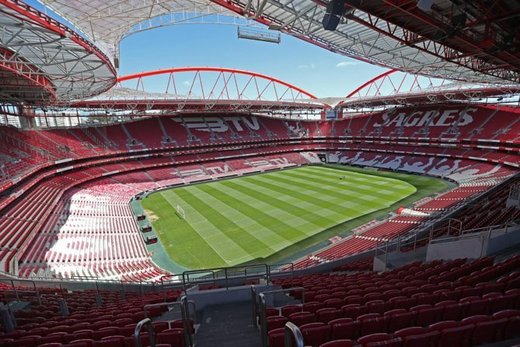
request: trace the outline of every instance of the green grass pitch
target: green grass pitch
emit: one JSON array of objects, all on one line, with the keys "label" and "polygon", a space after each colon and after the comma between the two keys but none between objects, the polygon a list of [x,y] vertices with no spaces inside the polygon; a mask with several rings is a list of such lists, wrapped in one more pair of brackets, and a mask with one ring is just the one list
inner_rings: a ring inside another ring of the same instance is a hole
[{"label": "green grass pitch", "polygon": [[[299,168],[169,189],[152,194],[141,202],[168,255],[178,264],[187,268],[207,268],[236,265],[258,259],[266,258],[296,243],[311,237],[329,228],[375,211],[387,208],[417,191],[415,186],[402,180],[327,167],[309,166]],[[179,204],[184,211],[185,219],[179,218],[175,208]]]}]

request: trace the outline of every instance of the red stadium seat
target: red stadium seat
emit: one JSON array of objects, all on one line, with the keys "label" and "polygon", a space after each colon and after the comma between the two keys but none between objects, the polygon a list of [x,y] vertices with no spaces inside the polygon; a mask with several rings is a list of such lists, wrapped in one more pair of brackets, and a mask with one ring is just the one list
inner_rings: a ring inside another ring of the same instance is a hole
[{"label": "red stadium seat", "polygon": [[431,324],[440,320],[443,312],[443,307],[433,307],[430,305],[420,305],[411,308],[410,311],[414,311],[417,312],[415,318],[415,324],[421,326],[427,326]]},{"label": "red stadium seat", "polygon": [[504,328],[504,333],[503,337],[506,339],[520,337],[520,316],[514,316],[508,318],[508,322]]},{"label": "red stadium seat", "polygon": [[99,340],[94,343],[94,347],[125,347],[125,337],[120,335],[116,335],[112,336],[108,336],[104,337],[100,340]]},{"label": "red stadium seat", "polygon": [[309,312],[297,312],[289,315],[289,320],[297,326],[300,326],[309,323],[315,322],[316,318],[314,314]]},{"label": "red stadium seat", "polygon": [[71,347],[94,347],[94,345],[95,341],[91,339],[79,339],[77,340],[71,341],[71,342],[62,346]]},{"label": "red stadium seat", "polygon": [[469,324],[463,326],[451,328],[442,329],[440,332],[440,336],[438,344],[439,347],[459,346],[462,347],[471,347],[471,337],[474,329],[474,325]]},{"label": "red stadium seat", "polygon": [[343,306],[342,305],[343,316],[347,318],[350,318],[355,319],[360,316],[368,312],[366,311],[366,307],[359,304],[348,304]]},{"label": "red stadium seat", "polygon": [[518,316],[520,316],[520,310],[519,310],[508,309],[497,312],[496,312],[491,316],[494,318],[508,318]]},{"label": "red stadium seat", "polygon": [[456,301],[452,300],[447,300],[438,303],[434,306],[443,308],[442,309],[442,319],[445,320],[459,320],[462,316],[462,307]]},{"label": "red stadium seat", "polygon": [[388,331],[391,332],[397,331],[404,328],[413,326],[415,322],[416,312],[411,311],[407,311],[404,309],[396,309],[389,311],[385,312],[384,316],[389,318],[387,318]]},{"label": "red stadium seat", "polygon": [[386,332],[386,317],[382,316],[377,313],[367,313],[357,318],[360,323],[360,333],[362,336],[377,333],[381,333]]},{"label": "red stadium seat", "polygon": [[285,328],[278,328],[268,332],[268,343],[269,347],[284,347],[285,343]]},{"label": "red stadium seat", "polygon": [[[315,301],[311,302],[307,302],[303,304],[302,305],[302,310],[305,311],[309,312],[314,313],[318,310],[322,308],[325,308],[325,305],[322,303]],[[305,293],[305,297],[307,298],[307,293]]]},{"label": "red stadium seat", "polygon": [[329,321],[343,317],[343,311],[335,308],[324,308],[316,311],[315,314],[316,317],[318,322],[328,323]]},{"label": "red stadium seat", "polygon": [[402,347],[403,343],[402,339],[397,337],[398,338],[392,338],[387,340],[381,341],[368,342],[368,343],[364,345],[367,347],[383,347],[381,346],[390,347]]},{"label": "red stadium seat", "polygon": [[408,336],[423,334],[427,332],[427,330],[425,328],[421,327],[413,326],[415,327],[409,327],[401,329],[395,332],[394,331],[394,336],[404,338]]},{"label": "red stadium seat", "polygon": [[302,335],[304,339],[305,345],[309,345],[316,346],[322,344],[326,342],[330,339],[330,334],[331,330],[330,326],[324,323],[320,322],[314,322],[316,323],[303,324],[300,328]]},{"label": "red stadium seat", "polygon": [[29,347],[37,345],[39,340],[42,336],[29,335],[28,336],[24,336],[19,339],[17,339],[14,341],[9,343],[9,347]]},{"label": "red stadium seat", "polygon": [[475,325],[472,336],[472,341],[473,345],[480,345],[497,341],[501,340],[503,336],[504,330],[508,322],[507,318],[500,318],[502,319],[497,319],[480,322],[476,322]]},{"label": "red stadium seat", "polygon": [[463,319],[462,318],[461,325],[473,324],[476,324],[482,322],[490,321],[492,318],[492,317],[485,315],[475,315],[473,316],[467,317]]},{"label": "red stadium seat", "polygon": [[360,323],[350,318],[341,318],[329,322],[328,324],[331,328],[331,338],[335,340],[349,339],[352,340],[357,339],[360,335]]},{"label": "red stadium seat", "polygon": [[158,333],[156,337],[158,343],[162,343],[169,344],[173,347],[184,347],[185,343],[184,330],[180,328],[173,328],[171,329],[167,329],[163,331]]},{"label": "red stadium seat", "polygon": [[265,310],[266,315],[267,317],[272,316],[277,316],[281,313],[280,312],[277,308],[267,307]]},{"label": "red stadium seat", "polygon": [[441,321],[432,324],[426,329],[429,331],[440,331],[444,329],[459,327],[460,325],[460,323],[456,321]]},{"label": "red stadium seat", "polygon": [[267,331],[271,331],[271,330],[279,328],[284,327],[288,320],[286,317],[278,316],[271,316],[266,318],[267,327]]},{"label": "red stadium seat", "polygon": [[384,341],[392,339],[392,335],[385,333],[374,333],[372,334],[366,335],[359,338],[357,341],[360,345],[364,347],[368,345],[369,343],[378,342]]},{"label": "red stadium seat", "polygon": [[344,301],[342,299],[338,298],[332,298],[324,301],[325,306],[331,308],[339,309],[344,305]]},{"label": "red stadium seat", "polygon": [[386,303],[382,300],[374,300],[370,301],[365,304],[368,309],[368,313],[376,313],[383,314],[386,310]]},{"label": "red stadium seat", "polygon": [[351,340],[346,339],[342,339],[340,340],[336,340],[327,342],[319,346],[320,347],[353,347],[354,345],[353,341]]},{"label": "red stadium seat", "polygon": [[284,316],[288,318],[291,314],[299,312],[302,312],[302,306],[300,305],[286,305],[282,307],[281,307],[280,311],[282,316]]},{"label": "red stadium seat", "polygon": [[92,335],[92,339],[97,340],[99,340],[106,336],[117,335],[119,334],[119,329],[118,327],[108,326],[110,327],[105,327],[101,328],[98,330],[93,332]]},{"label": "red stadium seat", "polygon": [[426,332],[420,334],[414,335],[410,335],[403,337],[403,347],[435,347],[438,345],[438,341],[440,337],[440,332],[436,331]]},{"label": "red stadium seat", "polygon": [[169,326],[168,322],[161,321],[157,321],[152,323],[153,325],[153,329],[155,333],[158,333],[168,329],[169,327]]}]

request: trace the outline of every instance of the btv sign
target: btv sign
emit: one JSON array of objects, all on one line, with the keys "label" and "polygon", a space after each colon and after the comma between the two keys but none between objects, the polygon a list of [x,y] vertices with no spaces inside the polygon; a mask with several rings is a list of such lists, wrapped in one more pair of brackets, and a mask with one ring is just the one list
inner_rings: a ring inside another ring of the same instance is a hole
[{"label": "btv sign", "polygon": [[241,116],[228,116],[230,117],[215,118],[217,117],[205,118],[197,117],[180,119],[176,118],[172,118],[175,122],[181,123],[185,127],[194,130],[206,132],[226,132],[231,128],[237,132],[241,132],[247,129],[253,130],[255,131],[260,129],[260,125],[256,116],[249,117]]},{"label": "btv sign", "polygon": [[472,123],[474,119],[471,113],[477,111],[477,108],[470,108],[462,110],[447,110],[440,112],[436,110],[420,111],[416,111],[409,114],[402,112],[393,117],[388,113],[382,113],[382,120],[374,123],[374,127],[386,127],[390,126],[401,127],[420,127],[424,126],[437,127],[449,127],[453,125],[464,126]]}]

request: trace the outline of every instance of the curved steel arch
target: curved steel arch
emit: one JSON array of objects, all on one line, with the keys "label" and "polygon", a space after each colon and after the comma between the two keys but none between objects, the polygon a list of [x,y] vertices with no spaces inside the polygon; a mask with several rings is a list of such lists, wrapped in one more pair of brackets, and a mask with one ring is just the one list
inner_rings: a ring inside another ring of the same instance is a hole
[{"label": "curved steel arch", "polygon": [[354,97],[353,96],[368,86],[371,85],[381,79],[398,71],[400,71],[396,69],[392,69],[385,72],[371,79],[358,87],[348,94],[346,98]]},{"label": "curved steel arch", "polygon": [[317,97],[310,93],[302,89],[291,84],[270,76],[250,71],[231,68],[211,67],[182,67],[178,68],[169,68],[137,73],[118,77],[117,81],[118,83],[134,79],[141,79],[145,77],[186,72],[208,72],[227,73],[244,75],[264,79],[279,84],[296,91],[312,99],[317,99]]},{"label": "curved steel arch", "polygon": [[[120,76],[117,80],[117,86],[105,93],[87,100],[79,101],[74,103],[75,107],[90,108],[101,108],[114,110],[139,111],[154,111],[183,113],[206,112],[234,112],[279,113],[302,112],[308,114],[318,114],[331,107],[309,92],[292,84],[264,74],[243,70],[231,68],[195,66],[197,67],[177,67],[143,72]],[[145,78],[150,78],[153,83],[152,88],[145,88]]]}]

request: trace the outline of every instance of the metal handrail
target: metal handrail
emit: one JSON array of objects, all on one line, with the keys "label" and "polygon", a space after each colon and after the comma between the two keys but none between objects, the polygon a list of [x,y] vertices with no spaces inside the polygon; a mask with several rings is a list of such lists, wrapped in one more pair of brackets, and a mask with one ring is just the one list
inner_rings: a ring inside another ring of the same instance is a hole
[{"label": "metal handrail", "polygon": [[14,290],[16,290],[14,283],[19,283],[21,286],[29,282],[36,291],[39,286],[59,286],[60,291],[61,290],[69,285],[75,285],[79,284],[90,285],[95,285],[97,291],[99,291],[99,286],[104,284],[117,286],[117,289],[113,288],[107,288],[104,290],[121,291],[123,287],[127,287],[127,285],[138,288],[140,292],[144,292],[144,288],[154,286],[153,282],[128,282],[117,280],[84,281],[79,278],[75,279],[69,278],[56,278],[34,277],[29,279],[23,278],[0,278],[0,283],[10,283]]},{"label": "metal handrail", "polygon": [[141,330],[143,326],[146,326],[149,335],[150,341],[150,347],[155,347],[156,345],[154,332],[151,319],[149,318],[145,318],[137,323],[135,328],[134,331],[134,338],[135,346],[138,347],[142,347],[141,342],[140,336]]},{"label": "metal handrail", "polygon": [[[206,269],[184,271],[182,274],[182,281],[185,291],[189,284],[211,282],[214,284],[219,280],[224,282],[226,288],[229,288],[229,280],[234,279],[242,279],[255,278],[265,276],[268,282],[270,279],[270,269],[268,264],[255,264],[253,265],[249,265],[229,267],[212,268]],[[248,270],[253,268],[262,268],[265,270],[260,273],[248,273]],[[190,280],[190,275],[205,275],[194,280]],[[240,270],[244,274],[235,276],[236,270]],[[218,276],[222,274],[224,276]]]},{"label": "metal handrail", "polygon": [[[291,288],[277,290],[273,290],[261,292],[258,296],[260,300],[259,308],[258,313],[260,325],[260,331],[262,342],[262,347],[267,347],[268,343],[267,334],[267,324],[266,309],[265,294],[271,294],[284,293],[294,291],[302,291],[302,303],[304,303],[304,287],[293,287]],[[253,300],[256,301],[256,296]]]},{"label": "metal handrail", "polygon": [[188,307],[186,319],[190,319],[189,314],[190,312],[189,307],[191,304],[194,313],[196,310],[196,305],[194,301],[189,300],[188,299],[186,304],[184,304],[183,299],[186,296],[182,296],[181,298],[181,302],[177,301],[167,302],[158,303],[154,304],[148,304],[144,306],[144,310],[145,316],[146,318],[148,316],[147,311],[148,309],[153,307],[170,306],[177,306],[181,307],[183,305],[188,305],[184,307]]},{"label": "metal handrail", "polygon": [[[38,303],[41,307],[42,303],[41,296],[38,290],[37,289],[33,290],[22,290],[16,289],[13,285],[13,289],[7,289],[3,290],[3,293],[15,292],[14,293],[17,301],[21,301],[20,300],[19,294],[22,293],[35,294],[37,298],[38,302]],[[13,318],[15,326],[16,326],[16,318],[13,314]]]},{"label": "metal handrail", "polygon": [[250,290],[251,295],[252,313],[252,317],[251,322],[253,326],[256,326],[257,322],[258,304],[257,298],[256,287],[253,285],[251,285],[251,292]]},{"label": "metal handrail", "polygon": [[260,302],[259,309],[258,316],[259,314],[260,331],[261,337],[262,347],[267,347],[268,343],[267,328],[267,319],[266,312],[265,297],[262,292],[259,294]]},{"label": "metal handrail", "polygon": [[[161,288],[164,287],[165,283],[164,279],[166,278],[170,278],[172,277],[179,276],[174,274],[170,274],[168,275],[162,275],[160,278]],[[172,283],[174,281],[168,281],[168,283]]]},{"label": "metal handrail", "polygon": [[[188,310],[187,312],[189,317],[189,313],[192,312],[194,313],[193,317],[194,324],[196,321],[196,303],[194,301],[190,300],[187,301],[188,306]],[[189,306],[191,305],[192,307],[192,311],[189,310]]]},{"label": "metal handrail", "polygon": [[152,304],[148,304],[144,306],[143,311],[144,309],[145,318],[148,318],[148,309],[155,307],[170,306],[180,306],[181,304],[181,303],[176,301],[174,302],[164,302]]},{"label": "metal handrail", "polygon": [[153,307],[172,306],[178,306],[181,311],[181,318],[183,325],[185,337],[188,342],[188,346],[193,346],[193,341],[192,337],[191,326],[189,323],[190,318],[189,315],[189,305],[191,304],[195,311],[195,303],[192,301],[188,301],[186,296],[184,294],[179,301],[165,302],[153,304],[148,304],[144,306],[144,313],[146,318],[148,319],[148,309]]},{"label": "metal handrail", "polygon": [[287,322],[285,325],[284,346],[287,347],[293,347],[293,346],[292,342],[294,338],[296,345],[295,347],[304,347],[304,342],[302,334],[300,330],[296,325],[291,322]]},{"label": "metal handrail", "polygon": [[515,226],[519,226],[520,219],[515,221],[510,221],[505,223],[492,225],[483,227],[475,228],[471,229],[463,230],[461,234],[463,236],[469,234],[476,233],[484,231],[494,233],[492,232],[504,231],[506,234],[510,229],[510,228]]},{"label": "metal handrail", "polygon": [[181,314],[183,322],[183,325],[185,333],[185,337],[187,337],[188,347],[193,347],[193,340],[191,328],[191,325],[189,325],[189,302],[187,299],[186,295],[181,296]]},{"label": "metal handrail", "polygon": [[[294,273],[294,263],[292,262],[288,262],[290,263],[282,263],[269,265],[269,277],[271,277],[270,275],[274,272],[278,272],[283,273],[290,272],[291,277]],[[286,270],[273,271],[273,270],[277,270],[282,268],[286,266],[290,266],[290,268]]]}]

